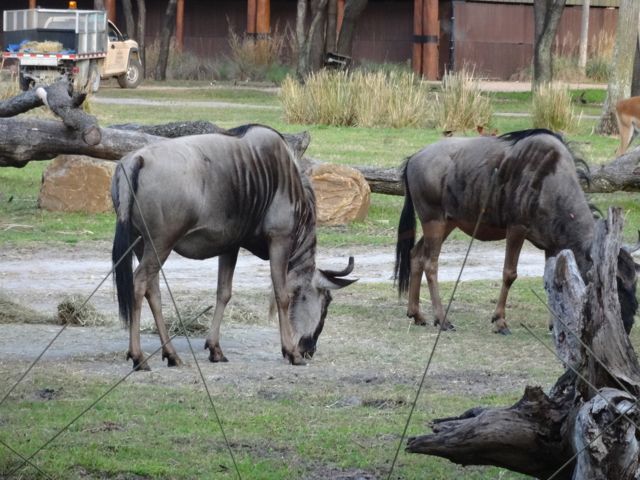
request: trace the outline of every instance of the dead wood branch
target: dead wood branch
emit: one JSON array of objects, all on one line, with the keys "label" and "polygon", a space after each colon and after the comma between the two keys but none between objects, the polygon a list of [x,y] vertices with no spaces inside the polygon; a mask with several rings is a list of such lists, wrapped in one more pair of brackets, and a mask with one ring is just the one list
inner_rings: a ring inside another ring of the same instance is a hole
[{"label": "dead wood branch", "polygon": [[[85,143],[92,146],[99,144],[102,139],[96,118],[84,112],[80,107],[86,96],[82,94],[71,95],[68,81],[64,79],[47,86],[40,86],[32,90],[27,91],[7,100],[0,102],[0,117],[12,117],[44,105],[48,106],[53,113],[62,119],[65,126],[74,131],[80,132],[82,138]],[[22,142],[29,143],[29,138],[22,138]],[[4,155],[0,151],[0,156]]]}]

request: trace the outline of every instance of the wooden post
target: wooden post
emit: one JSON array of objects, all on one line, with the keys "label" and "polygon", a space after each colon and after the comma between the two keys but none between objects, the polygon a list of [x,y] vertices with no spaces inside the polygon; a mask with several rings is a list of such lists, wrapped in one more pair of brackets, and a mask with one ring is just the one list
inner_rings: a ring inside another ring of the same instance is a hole
[{"label": "wooden post", "polygon": [[248,35],[253,36],[256,34],[256,18],[257,6],[256,4],[257,0],[247,0],[247,28],[246,30]]},{"label": "wooden post", "polygon": [[28,8],[31,9],[35,9],[36,7],[36,0],[29,0]]},{"label": "wooden post", "polygon": [[412,67],[415,74],[422,75],[422,54],[423,44],[422,40],[423,10],[423,6],[424,0],[414,0],[414,7],[413,30],[414,35],[413,42]]},{"label": "wooden post", "polygon": [[184,12],[185,0],[177,0],[176,17],[176,49],[178,52],[182,52],[184,47]]},{"label": "wooden post", "polygon": [[438,80],[439,62],[439,13],[438,0],[424,0],[423,9],[423,23],[422,27],[423,31],[422,62],[422,72],[425,78],[429,80]]},{"label": "wooden post", "polygon": [[111,21],[115,23],[116,23],[116,4],[115,0],[105,0],[105,9],[107,13],[107,18]]},{"label": "wooden post", "polygon": [[270,0],[257,0],[256,17],[256,33],[258,37],[264,38],[269,35],[270,31]]}]

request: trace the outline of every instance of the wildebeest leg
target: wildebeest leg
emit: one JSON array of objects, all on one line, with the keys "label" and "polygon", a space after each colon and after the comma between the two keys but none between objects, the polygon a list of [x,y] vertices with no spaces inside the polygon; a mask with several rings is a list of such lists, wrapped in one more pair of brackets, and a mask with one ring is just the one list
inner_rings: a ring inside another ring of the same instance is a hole
[{"label": "wildebeest leg", "polygon": [[205,343],[205,348],[210,350],[209,359],[212,362],[227,362],[228,360],[224,355],[219,344],[220,332],[220,328],[225,308],[231,298],[232,292],[232,281],[239,250],[238,249],[233,252],[218,256],[218,277],[217,284],[216,305],[212,321],[210,333]]},{"label": "wildebeest leg", "polygon": [[182,362],[170,341],[170,338],[162,312],[161,305],[161,297],[159,279],[159,274],[156,274],[148,283],[147,290],[145,295],[148,302],[155,321],[162,345],[162,359],[167,358],[167,367],[181,366]]},{"label": "wildebeest leg", "polygon": [[439,292],[438,277],[438,261],[442,245],[444,241],[455,227],[444,221],[437,220],[423,223],[424,255],[424,271],[426,276],[435,317],[434,325],[440,325],[443,330],[453,330],[454,326],[446,319]]},{"label": "wildebeest leg", "polygon": [[[151,370],[144,358],[140,343],[140,320],[142,301],[146,297],[150,282],[157,276],[160,268],[154,249],[148,246],[145,241],[145,248],[139,264],[134,273],[134,303],[131,317],[129,350],[127,357],[132,359],[134,369],[141,370]],[[156,245],[161,265],[169,255],[171,248],[164,249]],[[157,325],[158,323],[158,318],[154,316]],[[164,319],[160,320],[164,323]]]},{"label": "wildebeest leg", "polygon": [[289,315],[289,306],[290,300],[286,282],[288,259],[288,255],[290,250],[291,240],[286,237],[277,237],[271,239],[269,247],[269,253],[271,276],[278,314],[281,339],[282,354],[294,365],[303,365],[306,363],[293,342],[293,333],[290,322]]},{"label": "wildebeest leg", "polygon": [[419,298],[422,278],[424,271],[424,261],[425,257],[424,244],[424,239],[421,238],[411,250],[411,271],[409,283],[408,299],[407,316],[414,319],[415,325],[426,325],[426,320],[420,309]]},{"label": "wildebeest leg", "polygon": [[505,317],[505,312],[507,297],[511,286],[517,277],[517,266],[519,257],[526,235],[526,229],[521,226],[513,226],[507,228],[506,235],[506,250],[503,271],[503,280],[500,294],[492,320],[494,332],[506,335],[510,333]]}]

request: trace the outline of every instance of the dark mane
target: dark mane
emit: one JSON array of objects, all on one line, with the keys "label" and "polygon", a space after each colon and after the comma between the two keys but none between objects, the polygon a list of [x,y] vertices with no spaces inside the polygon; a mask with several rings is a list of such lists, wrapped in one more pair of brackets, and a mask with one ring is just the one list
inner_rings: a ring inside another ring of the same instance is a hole
[{"label": "dark mane", "polygon": [[251,128],[256,127],[260,127],[268,129],[278,134],[282,138],[282,134],[273,128],[262,124],[252,123],[248,124],[242,125],[225,130],[219,133],[228,136],[242,138]]},{"label": "dark mane", "polygon": [[532,129],[510,132],[504,134],[499,136],[498,138],[513,145],[524,139],[538,135],[548,134],[553,136],[559,140],[566,145],[566,143],[562,137],[558,134],[550,130],[541,128]]},{"label": "dark mane", "polygon": [[576,172],[581,183],[589,187],[591,179],[589,167],[585,160],[577,155],[573,146],[569,143],[559,134],[550,130],[542,128],[537,128],[505,133],[497,138],[514,145],[525,139],[539,135],[551,135],[561,142],[567,149],[573,159],[576,168]]}]

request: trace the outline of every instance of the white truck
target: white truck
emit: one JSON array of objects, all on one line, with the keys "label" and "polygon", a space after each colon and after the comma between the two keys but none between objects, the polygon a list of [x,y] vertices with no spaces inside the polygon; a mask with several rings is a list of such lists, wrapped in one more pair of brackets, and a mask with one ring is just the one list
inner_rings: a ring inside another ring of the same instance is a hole
[{"label": "white truck", "polygon": [[3,13],[4,38],[3,59],[15,59],[19,64],[19,77],[21,90],[26,90],[35,84],[48,84],[65,75],[73,82],[74,91],[96,92],[99,88],[101,78],[116,77],[121,88],[136,88],[142,79],[143,72],[137,43],[123,35],[112,22],[108,21],[104,10],[53,9],[35,8],[22,10],[8,10]]}]

